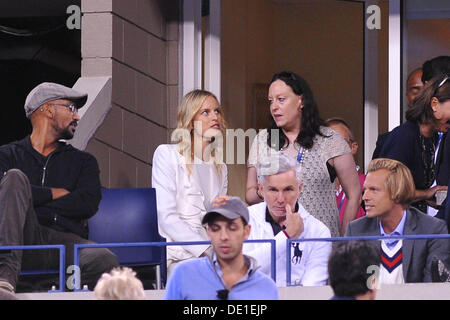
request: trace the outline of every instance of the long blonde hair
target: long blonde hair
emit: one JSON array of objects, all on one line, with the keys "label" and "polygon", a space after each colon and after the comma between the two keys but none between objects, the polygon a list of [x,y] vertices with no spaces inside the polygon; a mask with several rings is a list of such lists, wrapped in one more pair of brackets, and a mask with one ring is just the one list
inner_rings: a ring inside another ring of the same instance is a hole
[{"label": "long blonde hair", "polygon": [[[212,93],[206,90],[196,89],[186,94],[183,98],[178,108],[177,119],[177,126],[171,136],[171,140],[177,144],[179,153],[185,157],[186,165],[189,175],[191,172],[191,166],[194,160],[193,143],[194,118],[201,108],[205,100],[209,97],[211,97],[218,101],[217,97]],[[224,161],[222,159],[218,159],[215,155],[222,155],[222,145],[220,144],[215,145],[211,155],[213,156],[212,160],[220,177],[221,177],[221,165]],[[227,126],[222,114],[221,132],[223,138],[225,135],[225,131]]]}]

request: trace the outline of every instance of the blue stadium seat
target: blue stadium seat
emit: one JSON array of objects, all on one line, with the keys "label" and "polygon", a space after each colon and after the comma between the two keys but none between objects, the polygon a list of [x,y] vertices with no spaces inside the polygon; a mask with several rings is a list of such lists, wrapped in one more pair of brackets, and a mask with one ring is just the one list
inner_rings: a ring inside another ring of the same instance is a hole
[{"label": "blue stadium seat", "polygon": [[[89,240],[99,243],[121,243],[144,242],[163,242],[166,240],[160,236],[158,230],[156,200],[156,193],[154,188],[134,188],[114,189],[102,188],[102,199],[100,203],[98,212],[89,220]],[[165,246],[161,247],[136,247],[110,248],[117,256],[121,265],[134,266],[146,266],[151,265],[158,266],[161,271],[162,280],[165,280],[166,270],[166,254]]]}]

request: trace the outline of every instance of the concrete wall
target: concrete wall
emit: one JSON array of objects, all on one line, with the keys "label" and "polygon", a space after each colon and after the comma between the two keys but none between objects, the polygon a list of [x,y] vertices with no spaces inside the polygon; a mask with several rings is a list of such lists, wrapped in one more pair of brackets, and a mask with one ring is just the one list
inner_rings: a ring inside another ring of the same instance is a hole
[{"label": "concrete wall", "polygon": [[168,141],[168,131],[173,128],[178,98],[178,77],[179,1],[149,0],[82,0],[82,77],[107,76],[112,77],[111,110],[87,147],[87,151],[95,155],[99,162],[101,173],[101,182],[104,187],[116,188],[121,187],[151,187],[151,165],[153,153],[157,146]]}]

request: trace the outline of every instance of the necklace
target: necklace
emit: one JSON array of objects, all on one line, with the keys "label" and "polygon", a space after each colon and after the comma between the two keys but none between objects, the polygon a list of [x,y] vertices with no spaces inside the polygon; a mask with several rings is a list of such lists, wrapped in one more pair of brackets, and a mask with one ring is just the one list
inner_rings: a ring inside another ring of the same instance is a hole
[{"label": "necklace", "polygon": [[424,182],[423,188],[429,188],[435,179],[435,165],[434,161],[435,153],[436,145],[435,147],[434,139],[431,139],[431,143],[428,143],[428,147],[426,141],[427,139],[422,135],[420,135],[421,144],[422,150],[422,162],[424,169]]},{"label": "necklace", "polygon": [[303,147],[302,146],[297,155],[297,161],[300,165],[302,164],[304,159],[304,154],[305,156],[308,150]]},{"label": "necklace", "polygon": [[[307,152],[308,152],[308,149],[306,149],[298,144],[296,141],[293,145],[294,149],[297,151],[298,151],[296,158],[297,162],[301,165],[303,162]],[[287,148],[283,148],[283,147],[279,150],[282,151],[287,150]]]}]

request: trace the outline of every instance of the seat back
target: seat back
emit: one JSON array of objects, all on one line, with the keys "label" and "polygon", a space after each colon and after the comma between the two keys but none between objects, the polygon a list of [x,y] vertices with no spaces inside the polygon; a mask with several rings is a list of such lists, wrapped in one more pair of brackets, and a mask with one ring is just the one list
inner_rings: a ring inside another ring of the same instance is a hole
[{"label": "seat back", "polygon": [[[89,240],[99,243],[120,243],[143,242],[159,242],[166,240],[159,235],[158,230],[156,200],[156,193],[154,188],[136,188],[114,189],[102,188],[102,199],[100,203],[98,212],[89,220]],[[161,265],[165,270],[165,247],[126,247],[122,248],[110,248],[117,256],[121,265]]]}]

